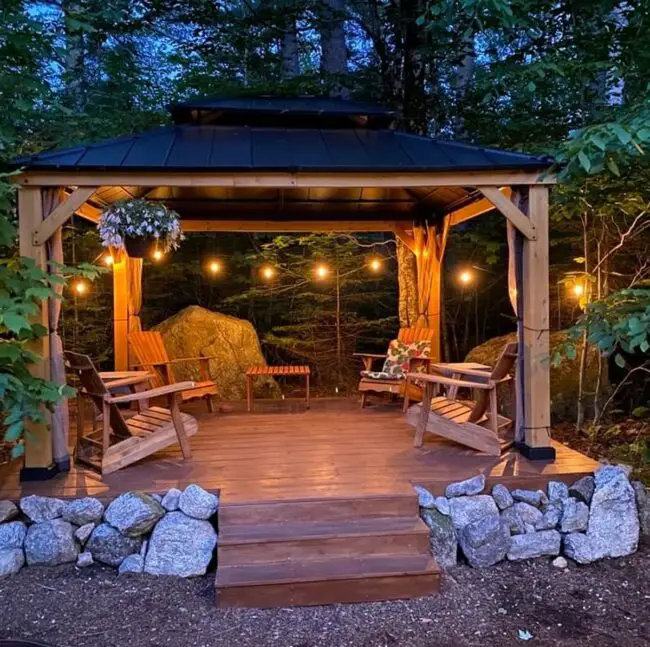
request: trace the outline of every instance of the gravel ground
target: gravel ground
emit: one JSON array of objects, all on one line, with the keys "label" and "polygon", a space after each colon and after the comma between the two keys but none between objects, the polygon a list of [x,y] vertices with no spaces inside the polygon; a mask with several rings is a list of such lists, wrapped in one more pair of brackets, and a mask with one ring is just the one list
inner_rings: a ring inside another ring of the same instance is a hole
[{"label": "gravel ground", "polygon": [[407,646],[430,647],[536,645],[640,646],[650,644],[650,550],[647,546],[633,557],[606,561],[587,567],[572,566],[562,572],[543,559],[526,563],[505,563],[484,572],[461,566],[446,576],[440,596],[408,601],[304,608],[262,610],[214,608],[213,576],[191,580],[142,576],[117,576],[113,570],[94,567],[80,572],[68,566],[53,568],[27,568],[13,578],[0,582],[0,637],[41,640],[59,647],[163,647],[261,646],[304,647],[374,647]]}]

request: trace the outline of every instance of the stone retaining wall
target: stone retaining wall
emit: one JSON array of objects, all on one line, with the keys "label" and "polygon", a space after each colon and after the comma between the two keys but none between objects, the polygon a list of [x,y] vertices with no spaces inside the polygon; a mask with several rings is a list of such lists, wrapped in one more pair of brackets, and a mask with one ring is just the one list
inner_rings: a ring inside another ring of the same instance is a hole
[{"label": "stone retaining wall", "polygon": [[489,567],[505,559],[513,561],[543,557],[555,557],[554,565],[564,567],[568,564],[562,554],[583,565],[608,557],[619,557],[636,552],[640,535],[650,533],[650,501],[647,489],[639,482],[630,483],[628,479],[630,471],[626,466],[603,465],[593,475],[582,478],[569,487],[561,482],[550,482],[546,492],[520,489],[510,491],[502,484],[495,485],[490,494],[485,493],[485,476],[481,475],[447,486],[445,496],[436,497],[420,486],[414,487],[418,493],[421,516],[431,531],[431,549],[440,566],[447,568],[455,566],[461,554],[472,567]]},{"label": "stone retaining wall", "polygon": [[217,497],[194,484],[182,491],[172,488],[163,497],[139,492],[129,492],[120,495],[105,506],[98,498],[90,497],[68,501],[34,495],[22,498],[17,505],[10,501],[0,501],[0,579],[16,573],[24,566],[72,563],[81,568],[97,562],[117,568],[120,574],[145,572],[154,575],[196,576],[205,574],[214,554],[217,543],[216,518],[219,502]]}]

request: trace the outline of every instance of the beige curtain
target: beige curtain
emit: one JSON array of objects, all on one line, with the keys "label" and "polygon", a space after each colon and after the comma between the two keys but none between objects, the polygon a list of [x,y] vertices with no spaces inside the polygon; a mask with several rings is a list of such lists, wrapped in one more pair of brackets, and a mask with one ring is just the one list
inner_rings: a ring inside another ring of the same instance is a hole
[{"label": "beige curtain", "polygon": [[128,334],[142,330],[140,316],[142,305],[142,278],[143,258],[129,258],[127,263],[128,297]]},{"label": "beige curtain", "polygon": [[[55,407],[52,417],[52,425],[51,432],[53,457],[58,471],[68,471],[70,467],[70,459],[68,447],[69,419],[68,400],[64,399]],[[58,327],[61,310],[61,299],[49,299],[48,306],[50,357],[50,379],[57,384],[65,385],[65,371],[62,340],[58,331]],[[64,198],[62,189],[58,188],[42,189],[43,219],[47,218]],[[62,229],[58,228],[46,245],[48,261],[52,261],[60,264],[64,263],[62,236]],[[58,295],[62,295],[63,285],[54,287]],[[55,274],[54,268],[49,271]]]}]

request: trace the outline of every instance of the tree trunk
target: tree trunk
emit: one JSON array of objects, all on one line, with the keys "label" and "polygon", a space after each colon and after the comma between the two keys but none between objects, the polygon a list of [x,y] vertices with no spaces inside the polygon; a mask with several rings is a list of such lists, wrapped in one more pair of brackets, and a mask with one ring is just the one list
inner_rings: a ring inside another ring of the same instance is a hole
[{"label": "tree trunk", "polygon": [[417,265],[415,256],[407,246],[397,238],[398,285],[399,291],[399,313],[400,327],[410,327],[415,325],[418,317]]},{"label": "tree trunk", "polygon": [[404,25],[403,70],[403,93],[402,98],[404,125],[406,131],[421,134],[426,134],[428,129],[425,84],[426,72],[423,56],[423,50],[425,35],[425,27],[417,24],[417,20],[424,11],[424,4],[419,0],[403,0],[401,4],[402,21]]},{"label": "tree trunk", "polygon": [[63,80],[65,87],[64,93],[68,107],[78,113],[83,112],[85,104],[85,52],[83,31],[74,25],[74,20],[83,20],[85,11],[82,0],[64,0],[62,7],[65,18],[65,51]]},{"label": "tree trunk", "polygon": [[[325,75],[335,75],[341,78],[347,74],[347,51],[345,39],[344,19],[345,15],[345,0],[323,0],[319,27],[321,48],[321,55],[320,70]],[[341,79],[337,80],[336,86],[331,94],[340,96],[346,92]]]},{"label": "tree trunk", "polygon": [[294,77],[300,73],[298,51],[298,40],[295,16],[286,16],[284,22],[283,33],[280,44],[282,65],[281,69],[282,77],[286,79]]},{"label": "tree trunk", "polygon": [[463,114],[465,97],[470,86],[473,75],[475,63],[475,55],[473,37],[469,37],[466,42],[464,54],[462,59],[456,70],[454,82],[456,93],[456,113],[454,117],[454,128],[456,139],[466,139],[467,135],[465,128],[465,120]]}]

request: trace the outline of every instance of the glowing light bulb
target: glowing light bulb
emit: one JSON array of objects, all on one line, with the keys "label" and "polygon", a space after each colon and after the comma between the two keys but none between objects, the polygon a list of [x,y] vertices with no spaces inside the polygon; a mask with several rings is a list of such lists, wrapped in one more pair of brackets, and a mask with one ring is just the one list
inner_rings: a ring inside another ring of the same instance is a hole
[{"label": "glowing light bulb", "polygon": [[73,288],[78,295],[83,295],[87,293],[88,289],[88,287],[86,283],[82,281],[78,281],[74,284]]},{"label": "glowing light bulb", "polygon": [[380,271],[382,267],[382,263],[380,259],[378,258],[374,258],[369,261],[369,266],[371,270],[376,272]]},{"label": "glowing light bulb", "polygon": [[267,265],[267,266],[262,267],[260,271],[262,278],[266,280],[271,280],[275,275],[275,269],[271,266]]},{"label": "glowing light bulb", "polygon": [[315,267],[315,271],[316,277],[320,279],[324,279],[328,276],[329,272],[329,268],[324,264],[320,264]]},{"label": "glowing light bulb", "polygon": [[584,292],[584,287],[581,283],[576,283],[573,288],[573,293],[574,291],[575,296],[579,297],[583,296]]},{"label": "glowing light bulb", "polygon": [[212,261],[209,265],[209,269],[212,274],[218,274],[221,270],[221,264],[220,262],[215,260],[216,261]]},{"label": "glowing light bulb", "polygon": [[104,264],[108,266],[112,266],[114,264],[114,260],[115,260],[112,254],[107,254],[104,258]]},{"label": "glowing light bulb", "polygon": [[470,271],[466,270],[459,275],[459,279],[462,284],[464,285],[468,285],[472,281],[473,277],[472,273]]},{"label": "glowing light bulb", "polygon": [[159,261],[163,258],[164,254],[163,253],[160,249],[155,249],[152,255],[154,261]]}]

